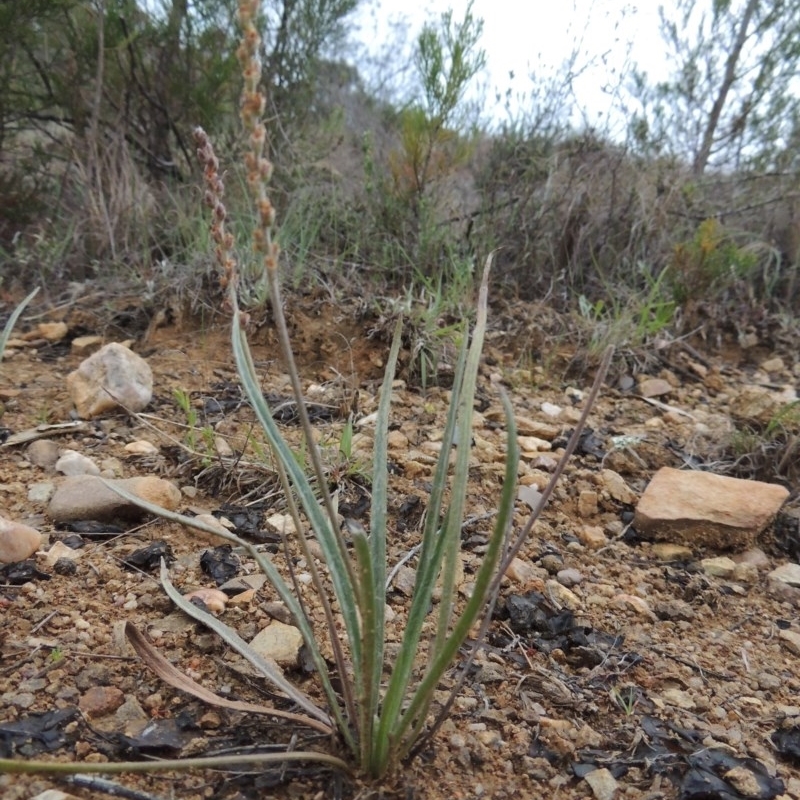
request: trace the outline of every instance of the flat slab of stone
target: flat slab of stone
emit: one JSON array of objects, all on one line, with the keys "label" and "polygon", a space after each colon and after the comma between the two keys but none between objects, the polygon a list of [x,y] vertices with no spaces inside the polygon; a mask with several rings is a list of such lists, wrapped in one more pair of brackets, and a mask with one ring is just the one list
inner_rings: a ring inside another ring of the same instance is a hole
[{"label": "flat slab of stone", "polygon": [[[99,476],[81,475],[67,478],[57,489],[50,501],[47,514],[54,522],[61,523],[83,520],[109,521],[116,518],[139,519],[148,513],[138,506],[124,499],[110,488]],[[151,476],[141,476],[127,479],[108,480],[108,484],[117,485],[145,500],[172,511],[179,506],[181,498],[180,490],[167,480]]]},{"label": "flat slab of stone", "polygon": [[667,541],[692,547],[703,547],[715,550],[746,549],[754,544],[758,536],[773,520],[790,493],[780,485],[739,479],[698,471],[686,471],[665,467],[657,472],[643,494],[636,508],[633,526],[643,537],[659,541]]}]

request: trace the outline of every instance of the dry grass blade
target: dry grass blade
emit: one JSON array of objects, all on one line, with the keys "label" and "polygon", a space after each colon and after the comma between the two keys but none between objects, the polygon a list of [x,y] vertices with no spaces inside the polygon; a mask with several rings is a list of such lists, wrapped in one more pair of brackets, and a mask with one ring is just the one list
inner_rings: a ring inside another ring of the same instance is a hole
[{"label": "dry grass blade", "polygon": [[311,699],[285,678],[282,672],[276,665],[265,660],[238,635],[234,630],[212,615],[184,598],[171,583],[165,563],[161,560],[161,582],[170,599],[189,616],[199,621],[218,635],[252,664],[266,678],[289,698],[313,717],[329,727],[329,716],[315,705]]},{"label": "dry grass blade", "polygon": [[[280,574],[268,558],[250,543],[233,534],[208,525],[202,522],[162,508],[139,497],[114,484],[106,482],[106,486],[128,501],[153,514],[225,539],[245,549],[264,572],[291,612],[307,646],[315,660],[324,664],[319,653],[313,631],[297,599],[288,587]],[[311,699],[292,684],[280,673],[263,660],[231,628],[188,601],[172,586],[166,567],[162,561],[161,580],[168,595],[182,610],[217,633],[246,658],[282,691],[311,715],[325,724],[330,724],[330,718]]]},{"label": "dry grass blade", "polygon": [[332,734],[331,727],[317,720],[306,716],[261,705],[226,699],[207,689],[179,670],[153,647],[144,636],[130,621],[125,624],[125,634],[128,640],[145,665],[166,683],[179,690],[187,693],[211,705],[237,711],[278,717],[307,726],[326,734]]}]

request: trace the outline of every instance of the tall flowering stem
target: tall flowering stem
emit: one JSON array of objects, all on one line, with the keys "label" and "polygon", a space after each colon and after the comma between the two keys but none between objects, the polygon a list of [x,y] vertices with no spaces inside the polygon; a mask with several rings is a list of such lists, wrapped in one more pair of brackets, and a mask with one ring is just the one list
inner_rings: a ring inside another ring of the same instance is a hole
[{"label": "tall flowering stem", "polygon": [[198,158],[203,169],[205,186],[204,201],[212,213],[210,232],[215,245],[215,255],[220,271],[220,282],[223,289],[230,287],[232,296],[235,296],[238,272],[234,249],[234,239],[225,226],[227,212],[224,202],[224,184],[219,173],[219,163],[209,136],[203,128],[198,126],[194,131],[194,138]]},{"label": "tall flowering stem", "polygon": [[266,186],[271,178],[273,167],[265,153],[267,139],[266,128],[262,120],[266,103],[260,85],[262,70],[260,56],[261,37],[255,25],[260,5],[259,0],[241,0],[238,13],[242,37],[237,53],[244,80],[240,106],[240,115],[248,141],[249,148],[245,155],[245,162],[247,183],[253,197],[258,215],[258,223],[253,234],[254,250],[261,255],[268,275],[276,273],[278,265],[279,247],[272,237],[275,223],[275,210],[267,195]]},{"label": "tall flowering stem", "polygon": [[241,0],[238,15],[242,36],[237,53],[244,81],[240,105],[240,115],[250,148],[245,154],[246,179],[259,216],[253,232],[253,249],[262,256],[268,285],[272,309],[282,353],[298,407],[298,414],[307,442],[308,450],[324,507],[331,526],[335,532],[340,556],[347,568],[349,582],[354,583],[355,577],[350,556],[339,528],[338,518],[328,486],[327,479],[308,415],[283,309],[278,271],[279,247],[273,237],[276,214],[265,188],[272,175],[273,166],[265,154],[267,141],[266,128],[262,119],[266,104],[264,95],[260,88],[261,74],[260,46],[261,38],[256,25],[261,0]]},{"label": "tall flowering stem", "polygon": [[[274,168],[265,153],[267,146],[266,128],[262,120],[266,102],[261,87],[260,35],[256,26],[260,4],[259,0],[240,0],[238,15],[242,38],[237,53],[244,81],[240,105],[240,115],[249,146],[244,158],[247,183],[257,211],[258,218],[253,231],[253,249],[262,257],[276,330],[287,372],[289,376],[319,495],[326,519],[326,530],[322,537],[317,524],[317,538],[322,540],[327,564],[337,563],[333,576],[340,589],[340,596],[353,597],[357,580],[355,568],[339,525],[338,517],[305,402],[298,369],[294,358],[282,300],[278,270],[279,248],[273,237],[276,216],[274,208],[267,194],[267,186]],[[348,670],[342,645],[320,581],[318,592],[325,608],[331,643],[338,672],[341,677],[341,687],[348,723],[341,718],[341,727],[345,738],[353,741],[350,729],[356,718],[356,697],[363,694],[358,666],[362,639],[361,622],[353,604],[344,603],[341,609],[351,647],[356,675],[352,684],[346,677]],[[234,306],[234,325],[243,323],[234,291],[230,297]],[[291,489],[287,481],[285,488],[288,503]],[[306,505],[306,516],[313,516],[313,510]]]}]

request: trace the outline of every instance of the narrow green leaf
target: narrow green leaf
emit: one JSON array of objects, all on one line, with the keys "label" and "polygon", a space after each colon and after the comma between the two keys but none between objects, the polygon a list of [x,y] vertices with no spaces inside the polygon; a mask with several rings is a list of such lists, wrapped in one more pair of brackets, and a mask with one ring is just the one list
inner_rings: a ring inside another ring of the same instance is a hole
[{"label": "narrow green leaf", "polygon": [[449,629],[455,592],[454,586],[460,539],[469,474],[469,460],[471,451],[472,425],[475,393],[488,315],[488,278],[491,261],[490,255],[482,277],[477,308],[477,315],[462,383],[458,388],[458,434],[455,471],[451,483],[451,493],[448,511],[448,523],[443,533],[447,542],[444,555],[444,568],[442,574],[442,588],[436,637],[431,658],[435,657],[442,645]]},{"label": "narrow green leaf", "polygon": [[[468,331],[465,332],[457,368],[453,399],[449,410],[442,442],[442,446],[433,481],[413,595],[401,648],[394,665],[382,708],[374,758],[378,772],[384,769],[397,740],[395,727],[407,694],[424,624],[439,571],[447,548],[453,549],[453,539],[459,540],[462,518],[456,514],[463,510],[463,495],[458,499],[459,494],[465,494],[471,433],[472,406],[486,322],[488,302],[488,278],[493,258],[491,254],[485,263],[479,294],[478,318],[471,345],[467,345]],[[439,519],[449,468],[449,459],[459,414],[462,421],[459,448],[462,469],[455,476],[451,493],[456,496],[455,511],[452,498],[440,532]],[[454,560],[453,555],[450,560],[452,572]],[[463,485],[457,485],[455,480],[460,480]],[[448,582],[452,587],[452,574]],[[470,369],[474,373],[470,380]]]},{"label": "narrow green leaf", "polygon": [[[313,586],[324,612],[329,640],[332,648],[337,671],[341,675],[348,675],[350,671],[343,652],[342,642],[337,632],[337,626],[325,583],[316,564],[316,559],[310,550],[305,536],[302,532],[303,526],[291,486],[285,468],[279,458],[275,458],[275,465],[291,518],[298,533],[295,538],[300,549],[306,559]],[[346,716],[354,727],[357,723],[357,713],[352,684],[347,678],[340,681]],[[296,597],[305,614],[305,605],[303,601],[303,595],[292,570],[292,581]],[[292,555],[287,550],[287,538],[282,531],[281,536],[287,558],[287,566]]]},{"label": "narrow green leaf", "polygon": [[[314,431],[310,421],[294,356],[285,317],[278,269],[265,269],[276,332],[292,389],[297,405],[297,412],[307,445],[313,473],[317,480],[318,489],[329,523],[333,541],[347,574],[350,583],[354,583],[353,567],[338,522],[338,516],[327,483],[327,478],[318,447],[314,438]],[[257,377],[254,369],[252,375]]]},{"label": "narrow green leaf", "polygon": [[382,624],[378,628],[379,606],[383,617],[383,599],[374,592],[375,568],[365,530],[357,523],[350,528],[356,559],[356,571],[360,613],[362,618],[362,627],[364,632],[362,673],[366,679],[359,697],[359,725],[358,730],[361,765],[366,768],[369,764],[374,738],[374,722],[379,701],[380,681],[375,685],[372,680],[376,670],[376,662],[380,668],[378,656],[382,654],[382,646],[385,633]]},{"label": "narrow green leaf", "polygon": [[[318,503],[315,493],[305,473],[297,462],[291,449],[283,438],[262,395],[247,341],[236,314],[234,318],[232,339],[235,360],[241,381],[255,413],[276,455],[280,459],[290,478],[295,491],[320,545],[344,621],[353,660],[354,670],[360,670],[361,656],[361,633],[357,610],[357,599],[352,579],[352,568],[345,563],[345,559],[339,547],[337,533],[332,530],[330,522]],[[360,682],[362,676],[355,674],[356,685]]]},{"label": "narrow green leaf", "polygon": [[365,704],[369,707],[370,743],[374,738],[371,733],[374,717],[379,706],[383,668],[385,643],[386,551],[388,495],[388,434],[393,380],[402,339],[402,318],[396,325],[382,383],[374,437],[369,547],[371,566],[369,591],[372,595],[368,602],[374,608],[373,615],[374,633],[370,632],[362,608],[362,623],[365,633],[365,640],[369,635],[373,644],[364,648],[365,666],[363,672]]},{"label": "narrow green leaf", "polygon": [[[502,396],[507,422],[507,449],[504,480],[499,507],[492,536],[475,579],[474,589],[463,610],[454,625],[451,633],[430,665],[426,674],[416,689],[407,708],[392,733],[396,741],[400,742],[404,733],[428,706],[443,674],[452,664],[461,646],[481,613],[489,604],[491,586],[508,537],[517,487],[519,452],[513,410],[507,396],[503,392]],[[402,758],[415,742],[411,738],[401,745],[397,758]]]},{"label": "narrow green leaf", "polygon": [[[427,615],[436,579],[441,563],[444,539],[439,533],[441,512],[449,464],[449,455],[454,437],[457,414],[457,404],[452,402],[449,408],[442,440],[442,447],[435,471],[427,509],[413,593],[401,647],[396,657],[383,703],[373,759],[381,763],[386,761],[390,744],[390,730],[400,711],[408,686],[418,649],[422,628]],[[466,360],[467,348],[465,335],[456,368],[456,385],[460,382]]]},{"label": "narrow green leaf", "polygon": [[26,307],[39,291],[39,287],[37,287],[27,295],[19,304],[12,313],[3,329],[2,333],[0,333],[0,361],[2,361],[3,356],[7,342],[14,327]]},{"label": "narrow green leaf", "polygon": [[344,459],[349,461],[352,456],[353,424],[352,417],[349,417],[342,431],[339,447],[340,456]]}]

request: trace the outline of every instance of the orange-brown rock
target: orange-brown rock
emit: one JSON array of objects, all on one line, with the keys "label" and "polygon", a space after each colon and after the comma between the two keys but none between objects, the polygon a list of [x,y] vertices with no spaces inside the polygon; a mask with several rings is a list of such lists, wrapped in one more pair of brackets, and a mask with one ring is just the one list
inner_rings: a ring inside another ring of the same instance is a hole
[{"label": "orange-brown rock", "polygon": [[657,472],[640,499],[635,512],[634,526],[642,536],[656,540],[666,540],[691,547],[704,547],[716,550],[743,550],[753,545],[758,536],[772,521],[789,494],[788,490],[779,485],[733,478],[700,471],[681,470],[665,467]]}]

